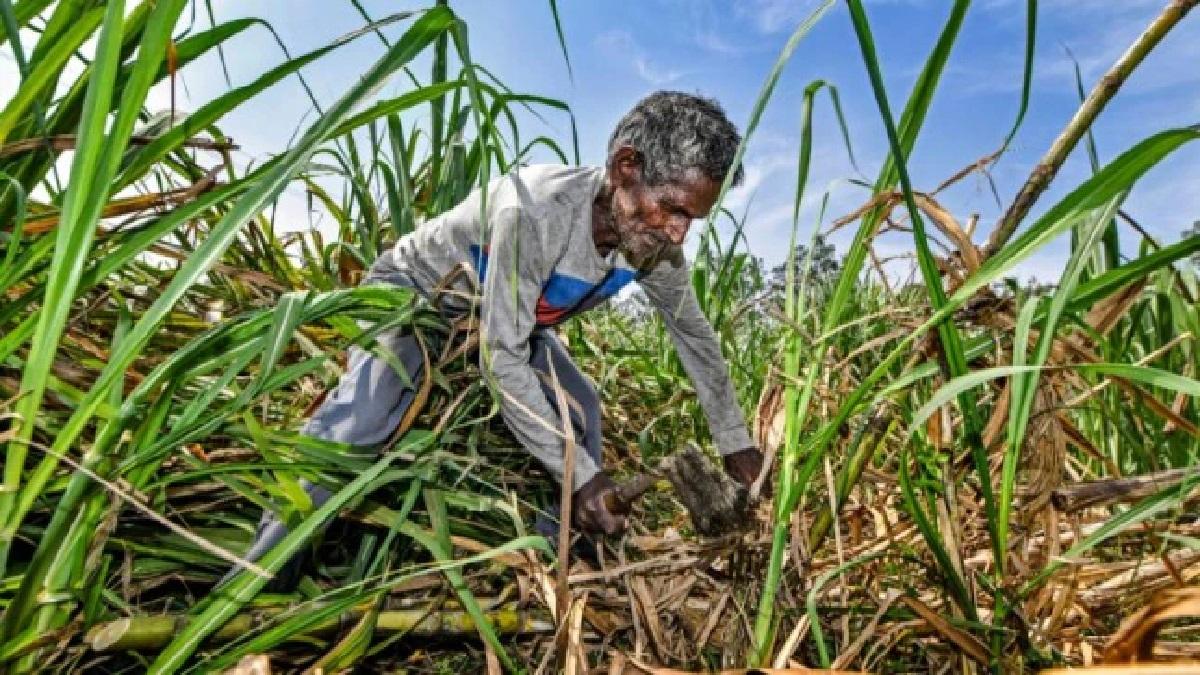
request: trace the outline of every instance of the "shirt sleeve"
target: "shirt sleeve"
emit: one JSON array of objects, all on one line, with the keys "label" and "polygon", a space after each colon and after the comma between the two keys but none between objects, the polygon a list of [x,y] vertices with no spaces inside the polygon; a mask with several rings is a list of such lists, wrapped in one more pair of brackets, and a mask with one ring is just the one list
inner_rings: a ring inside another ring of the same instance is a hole
[{"label": "shirt sleeve", "polygon": [[[481,306],[481,328],[482,332],[481,367],[493,387],[503,419],[522,445],[545,465],[559,483],[563,480],[563,432],[559,414],[544,393],[537,374],[530,365],[530,337],[536,325],[536,307],[545,280],[549,278],[555,260],[549,258],[532,222],[519,208],[511,207],[502,210],[493,218],[487,269],[484,279]],[[575,454],[574,489],[578,489],[598,472],[598,466],[579,445]]]},{"label": "shirt sleeve", "polygon": [[713,440],[720,454],[725,455],[753,446],[733,385],[725,359],[714,331],[699,305],[682,251],[676,248],[673,256],[660,262],[640,283],[651,303],[662,317],[686,372],[690,378],[708,422]]}]

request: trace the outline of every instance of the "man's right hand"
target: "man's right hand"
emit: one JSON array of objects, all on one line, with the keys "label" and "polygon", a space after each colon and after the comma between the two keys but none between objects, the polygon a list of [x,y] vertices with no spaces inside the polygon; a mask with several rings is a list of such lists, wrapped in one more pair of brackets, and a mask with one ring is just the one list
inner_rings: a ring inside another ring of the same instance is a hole
[{"label": "man's right hand", "polygon": [[625,529],[626,525],[625,515],[611,512],[606,504],[608,495],[616,496],[618,486],[608,475],[601,471],[576,491],[573,496],[572,513],[575,526],[588,534],[597,534],[614,535]]}]

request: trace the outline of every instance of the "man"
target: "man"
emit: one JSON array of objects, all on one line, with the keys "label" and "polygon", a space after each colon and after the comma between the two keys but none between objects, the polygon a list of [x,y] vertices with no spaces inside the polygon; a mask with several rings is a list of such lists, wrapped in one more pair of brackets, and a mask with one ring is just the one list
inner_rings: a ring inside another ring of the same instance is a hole
[{"label": "man", "polygon": [[[601,466],[600,400],[591,382],[581,374],[554,333],[554,326],[607,300],[635,279],[663,318],[697,394],[727,472],[748,487],[760,474],[764,458],[752,443],[715,335],[698,304],[681,248],[692,221],[707,217],[727,173],[735,169],[735,184],[741,180],[741,168],[732,166],[740,135],[714,101],[676,92],[657,92],[639,102],[619,123],[609,142],[606,168],[532,165],[490,182],[485,206],[479,189],[450,211],[421,225],[375,261],[363,283],[389,283],[416,289],[428,298],[455,269],[470,269],[480,281],[481,297],[474,299],[466,287],[441,306],[449,314],[465,312],[476,301],[481,319],[481,366],[498,399],[502,417],[522,445],[561,482],[563,445],[554,379],[569,395],[572,426],[585,452],[578,454],[574,471],[573,518],[577,527],[591,533],[615,534],[625,527],[624,515],[610,512],[603,498],[617,487]],[[359,446],[380,446],[407,411],[421,377],[422,354],[413,337],[385,333],[377,342],[397,356],[407,375],[398,374],[383,358],[352,348],[347,371],[303,429],[305,434]],[[287,534],[281,523],[267,516],[247,557],[255,561]],[[325,502],[331,493],[318,486],[307,485],[315,505]]]}]

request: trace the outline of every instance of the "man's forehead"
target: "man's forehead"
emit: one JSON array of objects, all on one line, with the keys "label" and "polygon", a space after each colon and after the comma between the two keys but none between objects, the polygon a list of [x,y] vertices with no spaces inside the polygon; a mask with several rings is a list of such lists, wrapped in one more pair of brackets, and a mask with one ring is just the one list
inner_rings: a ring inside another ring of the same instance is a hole
[{"label": "man's forehead", "polygon": [[716,198],[719,186],[716,182],[702,174],[696,173],[673,181],[669,181],[662,186],[662,195],[669,200],[678,204],[694,207],[695,212],[707,212]]}]

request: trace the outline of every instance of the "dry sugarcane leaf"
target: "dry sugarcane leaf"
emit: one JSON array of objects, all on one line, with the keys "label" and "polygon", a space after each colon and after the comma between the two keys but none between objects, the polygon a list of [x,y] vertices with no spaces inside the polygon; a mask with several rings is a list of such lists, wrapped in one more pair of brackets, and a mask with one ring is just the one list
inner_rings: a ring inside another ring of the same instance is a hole
[{"label": "dry sugarcane leaf", "polygon": [[1179,484],[1200,470],[1196,468],[1183,468],[1166,470],[1138,476],[1078,482],[1060,486],[1053,491],[1052,502],[1055,508],[1061,512],[1070,513],[1093,507],[1136,501]]},{"label": "dry sugarcane leaf", "polygon": [[1149,277],[1142,277],[1115,293],[1099,300],[1086,315],[1085,322],[1093,328],[1101,335],[1105,335],[1129,310],[1133,303],[1140,295]]},{"label": "dry sugarcane leaf", "polygon": [[856,658],[868,641],[873,638],[881,620],[894,603],[901,595],[899,591],[894,590],[887,593],[880,603],[875,614],[865,627],[861,628],[856,639],[833,661],[832,668],[844,668]]},{"label": "dry sugarcane leaf", "polygon": [[[1177,416],[1183,415],[1183,409],[1190,397],[1183,392],[1178,392],[1169,409]],[[1162,430],[1164,434],[1169,433],[1178,427],[1174,422],[1168,421],[1164,426]],[[1184,375],[1189,377],[1191,374],[1190,364],[1185,368]]]},{"label": "dry sugarcane leaf", "polygon": [[[58,152],[75,149],[78,139],[77,135],[69,134],[59,134],[43,137],[26,138],[0,146],[0,159],[19,154],[43,149]],[[228,141],[218,141],[205,138],[194,137],[180,142],[181,147],[219,152],[238,151],[241,147]],[[141,146],[148,145],[157,139],[149,135],[135,135],[130,137],[129,146]]]},{"label": "dry sugarcane leaf", "polygon": [[1086,605],[1093,608],[1105,606],[1120,602],[1130,602],[1139,595],[1147,595],[1156,588],[1172,585],[1177,577],[1185,579],[1185,583],[1200,574],[1200,550],[1186,549],[1166,553],[1158,560],[1153,562],[1129,561],[1121,564],[1129,568],[1118,574],[1113,574],[1080,593],[1080,599]]},{"label": "dry sugarcane leaf", "polygon": [[968,273],[973,273],[977,270],[981,263],[979,252],[966,233],[949,212],[928,195],[917,193],[914,195],[917,206],[922,211],[932,220],[936,227],[949,237],[958,249]]},{"label": "dry sugarcane leaf", "polygon": [[[101,215],[101,219],[144,212],[153,209],[163,209],[181,205],[194,199],[217,185],[216,178],[220,168],[211,171],[194,184],[186,188],[116,199],[104,206]],[[25,235],[43,234],[52,230],[58,225],[61,214],[54,214],[26,220],[23,230]]]},{"label": "dry sugarcane leaf", "polygon": [[489,642],[485,640],[483,644],[485,655],[485,662],[487,675],[503,675],[503,671],[498,658],[494,649]]},{"label": "dry sugarcane leaf", "polygon": [[724,629],[717,631],[718,625],[722,624],[721,620],[724,615],[726,606],[732,597],[732,592],[725,591],[711,612],[707,622],[702,629],[696,641],[696,651],[701,652],[711,639],[716,644],[723,644],[726,638]]},{"label": "dry sugarcane leaf", "polygon": [[791,656],[798,649],[800,642],[809,631],[811,626],[811,622],[810,615],[806,613],[801,617],[787,637],[777,653],[772,665],[777,668],[782,668],[787,666]]},{"label": "dry sugarcane leaf", "polygon": [[669,668],[661,668],[644,665],[631,658],[630,662],[638,672],[650,675],[857,675],[863,675],[864,671],[829,670],[800,667],[780,668],[754,668],[734,669],[718,671],[715,674],[711,671],[688,671]]},{"label": "dry sugarcane leaf", "polygon": [[830,224],[826,231],[826,237],[844,226],[857,220],[870,211],[881,207],[885,209],[884,216],[904,198],[897,192],[879,192],[867,202],[850,213],[837,219]]},{"label": "dry sugarcane leaf", "polygon": [[[785,668],[745,668],[729,669],[718,671],[692,671],[663,667],[657,667],[642,663],[637,659],[619,652],[613,654],[620,654],[623,658],[622,664],[629,667],[614,672],[631,675],[635,673],[647,675],[870,675],[863,671],[857,671],[821,669],[794,666]],[[609,674],[613,675],[614,671],[610,669]]]},{"label": "dry sugarcane leaf", "polygon": [[659,616],[654,594],[651,591],[644,577],[640,576],[634,576],[629,585],[637,607],[651,638],[651,644],[657,657],[662,661],[667,661],[669,657],[669,651]]},{"label": "dry sugarcane leaf", "polygon": [[1000,433],[1004,428],[1008,417],[1008,408],[1010,401],[1010,384],[1006,381],[993,409],[992,414],[984,428],[982,438],[985,447],[991,449],[999,437]]},{"label": "dry sugarcane leaf", "polygon": [[566,633],[565,642],[566,646],[565,665],[564,671],[565,675],[582,675],[588,672],[586,653],[583,646],[583,617],[589,594],[585,591],[582,595],[574,600],[568,611],[565,629]]},{"label": "dry sugarcane leaf", "polygon": [[[1123,378],[1110,375],[1105,379],[1114,383],[1129,396],[1143,403],[1154,412],[1178,428],[1197,438],[1200,438],[1200,427],[1176,414],[1172,408],[1164,404],[1141,387]],[[1056,345],[1065,343],[1075,357],[1090,363],[1100,363],[1104,360],[1092,351],[1073,340],[1058,340]],[[1146,357],[1138,361],[1139,365],[1149,362],[1165,352],[1171,347],[1181,341],[1183,336],[1178,336],[1169,343]],[[1078,399],[1070,402],[1076,404]]]},{"label": "dry sugarcane leaf", "polygon": [[904,596],[899,600],[919,615],[932,628],[938,633],[958,646],[963,652],[985,666],[989,663],[989,654],[986,647],[976,638],[951,624],[921,601],[911,596]]},{"label": "dry sugarcane leaf", "polygon": [[272,672],[268,656],[261,654],[244,656],[232,669],[225,671],[224,675],[271,675]]},{"label": "dry sugarcane leaf", "polygon": [[1104,649],[1101,661],[1106,664],[1129,664],[1153,660],[1153,645],[1159,630],[1165,622],[1178,618],[1200,615],[1200,588],[1165,589],[1155,595],[1150,603],[1127,618],[1110,638]]},{"label": "dry sugarcane leaf", "polygon": [[767,384],[763,389],[756,410],[753,427],[755,440],[762,451],[770,456],[774,454],[782,442],[784,430],[784,417],[780,414],[783,410],[784,390],[780,385],[773,380],[774,372],[774,367],[769,365],[769,370],[764,380]]}]

